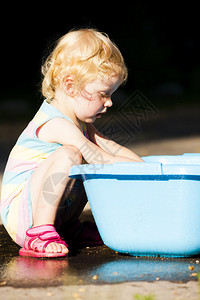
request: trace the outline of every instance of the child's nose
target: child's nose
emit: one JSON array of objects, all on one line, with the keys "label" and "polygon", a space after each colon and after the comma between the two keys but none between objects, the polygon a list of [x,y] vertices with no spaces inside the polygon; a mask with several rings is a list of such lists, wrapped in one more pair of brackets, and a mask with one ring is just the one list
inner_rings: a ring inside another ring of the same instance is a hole
[{"label": "child's nose", "polygon": [[113,104],[111,98],[108,98],[104,104],[105,107],[111,107]]}]

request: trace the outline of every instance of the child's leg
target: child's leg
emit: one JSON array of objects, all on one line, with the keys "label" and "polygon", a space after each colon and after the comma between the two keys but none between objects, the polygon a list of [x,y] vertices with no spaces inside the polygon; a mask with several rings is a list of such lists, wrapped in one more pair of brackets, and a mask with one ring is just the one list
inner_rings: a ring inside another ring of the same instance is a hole
[{"label": "child's leg", "polygon": [[[33,227],[46,224],[54,224],[57,212],[58,207],[60,203],[65,190],[69,191],[73,186],[74,180],[68,178],[69,170],[73,165],[82,163],[82,157],[80,152],[76,148],[69,146],[61,146],[44,161],[34,172],[32,176],[30,190],[31,200],[32,204],[33,218]],[[51,243],[46,247],[46,252],[68,252],[67,248],[63,245],[55,243]]]},{"label": "child's leg", "polygon": [[70,183],[66,188],[63,195],[58,208],[57,211],[55,222],[55,227],[59,230],[67,225],[77,221],[81,214],[88,200],[87,199],[86,193],[81,180],[73,179],[68,183],[72,182],[70,186]]}]

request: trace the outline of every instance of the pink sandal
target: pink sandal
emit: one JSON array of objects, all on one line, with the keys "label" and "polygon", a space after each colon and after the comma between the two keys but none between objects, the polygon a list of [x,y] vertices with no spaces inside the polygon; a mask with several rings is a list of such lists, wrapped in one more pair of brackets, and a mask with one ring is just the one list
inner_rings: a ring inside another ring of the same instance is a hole
[{"label": "pink sandal", "polygon": [[60,244],[64,244],[67,248],[68,246],[65,242],[56,231],[53,225],[49,224],[50,225],[43,225],[34,227],[27,230],[25,239],[24,248],[19,249],[19,255],[24,256],[29,256],[38,258],[43,257],[62,257],[68,255],[65,253],[53,253],[45,252],[47,245],[53,242]]}]

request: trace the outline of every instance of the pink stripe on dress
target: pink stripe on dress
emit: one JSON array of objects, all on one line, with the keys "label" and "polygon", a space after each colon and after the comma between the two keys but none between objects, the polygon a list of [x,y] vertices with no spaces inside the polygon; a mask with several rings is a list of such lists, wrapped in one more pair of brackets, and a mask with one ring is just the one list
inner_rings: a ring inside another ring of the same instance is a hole
[{"label": "pink stripe on dress", "polygon": [[29,194],[30,182],[31,178],[29,178],[26,183],[22,191],[22,193],[20,197],[21,198],[18,213],[18,225],[16,237],[16,242],[23,247],[24,245],[24,241],[26,232],[30,227],[30,216],[31,218],[33,217],[29,215]]},{"label": "pink stripe on dress", "polygon": [[38,165],[36,162],[32,161],[26,161],[18,159],[17,159],[10,157],[9,161],[8,162],[6,167],[5,172],[10,172],[8,171],[20,173],[30,170],[34,170]]},{"label": "pink stripe on dress", "polygon": [[25,134],[31,138],[34,138],[35,127],[36,129],[37,125],[33,122],[31,121],[28,125],[23,132]]}]

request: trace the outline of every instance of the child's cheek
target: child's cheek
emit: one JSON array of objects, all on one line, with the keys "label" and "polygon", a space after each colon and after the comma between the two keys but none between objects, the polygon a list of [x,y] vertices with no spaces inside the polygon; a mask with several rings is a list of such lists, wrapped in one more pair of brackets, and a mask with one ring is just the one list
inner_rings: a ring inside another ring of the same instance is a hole
[{"label": "child's cheek", "polygon": [[93,114],[95,114],[103,109],[103,105],[101,101],[97,100],[93,100],[95,101],[90,101],[89,105],[88,106],[88,111]]}]

